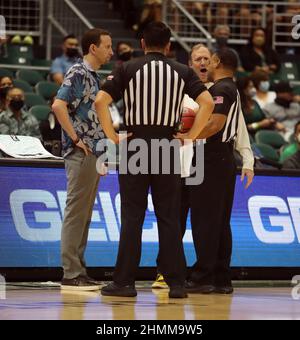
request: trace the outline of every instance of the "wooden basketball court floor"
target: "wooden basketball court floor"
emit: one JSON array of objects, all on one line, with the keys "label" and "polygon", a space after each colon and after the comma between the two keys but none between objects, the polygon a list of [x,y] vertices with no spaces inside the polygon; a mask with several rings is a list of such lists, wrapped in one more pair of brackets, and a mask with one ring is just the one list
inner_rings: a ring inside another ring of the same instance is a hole
[{"label": "wooden basketball court floor", "polygon": [[62,292],[57,284],[23,283],[7,284],[5,294],[0,300],[0,320],[25,319],[32,319],[36,320],[47,319],[77,320],[84,319],[107,320],[208,320],[244,319],[248,320],[263,319],[289,319],[300,320],[300,300],[292,298],[292,287],[261,286],[235,287],[234,295],[222,295],[212,294],[208,295],[192,294],[186,299],[169,299],[167,290],[152,290],[150,282],[137,282],[138,296],[134,298],[102,297],[100,292]]}]

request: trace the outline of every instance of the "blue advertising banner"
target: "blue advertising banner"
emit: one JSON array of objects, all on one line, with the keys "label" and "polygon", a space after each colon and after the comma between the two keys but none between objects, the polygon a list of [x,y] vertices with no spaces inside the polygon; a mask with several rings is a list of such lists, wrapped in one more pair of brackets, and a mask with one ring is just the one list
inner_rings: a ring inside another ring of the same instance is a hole
[{"label": "blue advertising banner", "polygon": [[[66,179],[64,169],[56,168],[14,167],[0,166],[0,267],[57,267],[61,266],[60,257],[60,235],[62,220],[66,197]],[[237,179],[235,197],[231,223],[233,235],[233,253],[231,265],[239,267],[295,267],[300,266],[300,177],[268,176],[256,176],[252,185],[249,189],[245,190],[238,175]],[[106,178],[101,178],[99,189],[95,202],[86,253],[86,262],[89,267],[114,267],[117,253],[120,227],[120,200],[117,173],[110,173]],[[149,193],[148,208],[143,229],[143,246],[141,266],[155,267],[158,245],[157,225],[151,197]],[[188,222],[188,229],[184,238],[184,244],[188,265],[192,265],[195,257],[190,226]]]}]

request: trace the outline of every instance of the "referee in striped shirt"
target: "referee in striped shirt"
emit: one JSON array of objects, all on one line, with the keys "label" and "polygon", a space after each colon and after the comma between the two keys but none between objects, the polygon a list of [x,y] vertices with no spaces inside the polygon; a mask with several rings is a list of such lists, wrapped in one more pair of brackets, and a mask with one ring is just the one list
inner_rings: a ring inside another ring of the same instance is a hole
[{"label": "referee in striped shirt", "polygon": [[186,286],[188,292],[201,293],[210,293],[214,292],[228,294],[233,292],[230,275],[230,264],[232,248],[232,239],[230,225],[230,219],[233,201],[236,176],[236,168],[233,150],[233,145],[237,135],[241,110],[240,96],[233,78],[238,62],[235,54],[229,49],[221,49],[214,53],[208,66],[208,71],[215,84],[209,90],[214,99],[215,106],[213,115],[198,137],[200,139],[205,139],[204,150],[204,179],[201,185],[190,186],[190,199],[192,232],[196,255],[196,262],[192,267]]},{"label": "referee in striped shirt", "polygon": [[[145,141],[151,150],[150,144],[153,139],[161,140],[166,139],[172,142],[176,126],[180,120],[184,94],[188,94],[199,104],[200,108],[197,113],[194,124],[185,138],[195,140],[207,122],[213,110],[214,105],[212,97],[201,82],[193,70],[186,66],[170,60],[166,56],[170,47],[170,30],[161,22],[149,23],[145,31],[141,42],[146,56],[125,63],[113,72],[98,94],[95,103],[99,119],[107,137],[116,143],[120,142],[120,136],[114,131],[111,121],[108,106],[113,100],[117,101],[123,97],[125,108],[125,115],[124,120],[127,131],[133,134],[129,143],[136,139],[141,139]],[[170,288],[169,296],[173,298],[183,298],[187,296],[184,286],[186,264],[184,255],[179,221],[181,180],[180,175],[174,171],[169,174],[153,174],[149,170],[147,174],[119,173],[119,178],[121,201],[121,229],[118,256],[112,283],[102,288],[102,295],[115,296],[136,296],[135,279],[141,256],[141,235],[147,203],[148,191],[151,187],[153,202],[158,224],[159,244],[161,263],[161,270]],[[127,151],[127,160],[134,153]],[[149,164],[151,159],[149,151]]]}]

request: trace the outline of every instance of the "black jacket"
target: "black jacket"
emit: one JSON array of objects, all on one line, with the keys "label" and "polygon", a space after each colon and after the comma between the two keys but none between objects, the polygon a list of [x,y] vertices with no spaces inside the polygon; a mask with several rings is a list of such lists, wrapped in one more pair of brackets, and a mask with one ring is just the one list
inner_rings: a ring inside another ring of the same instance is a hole
[{"label": "black jacket", "polygon": [[[261,56],[254,50],[252,46],[248,45],[243,48],[241,52],[241,61],[243,66],[246,71],[250,72],[254,71],[256,66],[263,66],[263,60]],[[264,51],[265,57],[265,61],[267,65],[275,64],[277,66],[277,70],[275,71],[279,71],[280,67],[280,60],[278,55],[276,51],[270,48],[269,48]]]}]

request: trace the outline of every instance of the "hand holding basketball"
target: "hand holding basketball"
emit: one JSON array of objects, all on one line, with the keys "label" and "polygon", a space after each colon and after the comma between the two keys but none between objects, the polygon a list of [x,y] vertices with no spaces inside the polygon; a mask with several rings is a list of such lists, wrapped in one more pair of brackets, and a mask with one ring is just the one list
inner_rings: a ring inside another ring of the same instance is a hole
[{"label": "hand holding basketball", "polygon": [[195,118],[195,113],[192,109],[188,108],[184,108],[183,111],[181,121],[181,127],[180,131],[181,133],[185,133],[189,131],[191,128],[194,122]]}]

